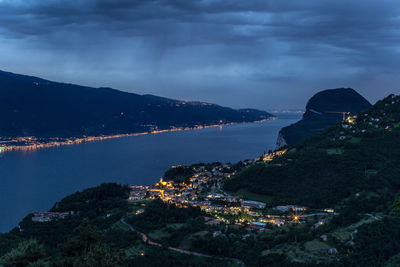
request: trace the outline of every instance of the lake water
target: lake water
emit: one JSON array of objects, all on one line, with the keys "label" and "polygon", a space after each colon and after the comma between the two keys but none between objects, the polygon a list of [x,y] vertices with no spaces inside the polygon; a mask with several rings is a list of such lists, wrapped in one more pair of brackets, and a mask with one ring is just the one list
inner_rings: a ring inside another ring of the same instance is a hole
[{"label": "lake water", "polygon": [[2,154],[0,158],[0,232],[8,231],[30,212],[39,211],[46,211],[58,200],[74,192],[106,182],[115,182],[123,184],[151,184],[160,178],[167,169],[173,165],[183,164],[187,165],[200,162],[235,162],[256,157],[270,149],[274,149],[278,133],[281,128],[299,120],[301,115],[281,115],[278,120],[266,121],[262,123],[233,125],[220,128],[214,128],[129,137],[98,142],[44,149],[33,152],[13,152]]}]

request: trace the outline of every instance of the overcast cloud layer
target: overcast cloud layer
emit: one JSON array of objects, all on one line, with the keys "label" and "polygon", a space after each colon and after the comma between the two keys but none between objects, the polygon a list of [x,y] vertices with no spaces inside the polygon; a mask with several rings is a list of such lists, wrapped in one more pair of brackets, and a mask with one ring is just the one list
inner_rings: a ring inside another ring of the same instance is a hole
[{"label": "overcast cloud layer", "polygon": [[95,86],[107,86],[141,94],[150,93],[173,98],[206,101],[234,107],[278,108],[303,107],[310,96],[321,89],[344,87],[353,87],[373,102],[391,93],[399,93],[400,45],[400,2],[396,0],[335,0],[300,0],[173,0],[169,1],[153,0],[0,0],[0,69],[25,74],[34,75],[53,80]]}]

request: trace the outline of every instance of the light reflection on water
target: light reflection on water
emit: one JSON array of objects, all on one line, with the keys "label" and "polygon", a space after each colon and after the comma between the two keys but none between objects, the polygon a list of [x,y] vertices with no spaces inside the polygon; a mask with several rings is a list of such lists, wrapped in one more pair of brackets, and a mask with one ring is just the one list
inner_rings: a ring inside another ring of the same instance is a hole
[{"label": "light reflection on water", "polygon": [[299,115],[255,124],[241,124],[215,128],[129,137],[76,145],[41,149],[36,151],[10,152],[0,154],[0,232],[6,231],[17,224],[24,216],[33,211],[46,211],[57,201],[71,193],[106,182],[116,182],[124,184],[150,184],[157,180],[172,165],[219,161],[224,162],[234,162],[259,156],[265,151],[275,148],[275,144],[278,132],[281,128],[298,120]]}]

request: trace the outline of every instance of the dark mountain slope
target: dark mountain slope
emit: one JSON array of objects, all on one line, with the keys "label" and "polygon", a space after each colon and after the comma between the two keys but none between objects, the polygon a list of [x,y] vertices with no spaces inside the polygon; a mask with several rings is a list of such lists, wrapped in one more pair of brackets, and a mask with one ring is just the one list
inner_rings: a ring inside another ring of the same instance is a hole
[{"label": "dark mountain slope", "polygon": [[315,134],[320,132],[337,122],[341,121],[343,118],[343,112],[349,113],[345,115],[353,115],[370,107],[371,105],[367,100],[354,90],[350,88],[342,88],[338,89],[331,89],[322,91],[314,95],[308,102],[306,106],[306,111],[302,119],[298,122],[284,128],[280,132],[276,146],[281,147],[287,144],[292,145],[308,138]]},{"label": "dark mountain slope", "polygon": [[265,119],[272,117],[269,113],[260,111],[254,112],[245,112],[207,103],[179,101],[165,98],[148,95],[141,96],[136,94],[123,92],[109,88],[96,88],[53,82],[34,77],[14,74],[0,71],[0,136],[7,136],[68,137],[87,135],[102,135],[139,132],[160,129],[169,129],[173,127],[192,127],[198,125],[206,125],[224,122],[250,122]]},{"label": "dark mountain slope", "polygon": [[[287,153],[269,163],[259,163],[248,168],[225,184],[225,188],[230,191],[237,191],[244,188],[254,193],[270,196],[273,204],[295,204],[313,207],[327,207],[336,205],[345,199],[360,192],[369,192],[370,196],[374,196],[380,201],[392,200],[395,195],[399,193],[400,187],[400,142],[398,142],[400,135],[400,96],[389,96],[358,116],[350,117],[343,123],[334,126],[296,146],[290,147]],[[371,209],[380,208],[376,202]],[[363,203],[365,204],[374,199],[373,197]]]}]

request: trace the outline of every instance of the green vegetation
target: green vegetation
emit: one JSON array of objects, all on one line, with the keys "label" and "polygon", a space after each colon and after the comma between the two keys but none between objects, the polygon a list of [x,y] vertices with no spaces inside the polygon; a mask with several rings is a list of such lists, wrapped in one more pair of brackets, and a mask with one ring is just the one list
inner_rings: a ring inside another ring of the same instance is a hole
[{"label": "green vegetation", "polygon": [[[29,232],[31,237],[40,238],[43,242],[32,241],[36,250],[34,258],[23,252],[24,242],[18,245],[19,241],[28,238],[23,232],[14,231],[1,237],[15,244],[8,249],[0,262],[7,267],[9,262],[24,261],[28,256],[34,264],[41,263],[33,266],[46,266],[47,262],[55,266],[202,266],[238,266],[237,262],[227,258],[236,258],[242,260],[249,266],[313,266],[323,263],[330,264],[339,258],[347,266],[365,266],[366,262],[385,263],[394,257],[398,252],[400,240],[398,224],[398,219],[387,217],[381,221],[356,213],[351,209],[343,210],[339,216],[333,216],[323,225],[316,229],[313,228],[318,219],[310,217],[295,229],[290,225],[279,228],[272,226],[265,233],[250,232],[242,228],[225,227],[224,225],[208,226],[204,224],[203,215],[197,208],[179,208],[157,199],[147,203],[144,213],[137,215],[133,212],[137,206],[127,206],[125,216],[128,223],[146,234],[156,242],[162,243],[163,247],[150,246],[142,242],[141,237],[120,221],[111,221],[99,223],[105,228],[100,229],[85,219],[72,231],[64,236],[61,242],[50,246],[54,240],[51,231],[58,228],[49,228],[47,241],[43,232]],[[206,258],[182,254],[165,249],[168,246],[179,247],[215,256],[215,258]],[[349,198],[345,202],[357,207],[365,203],[365,199],[375,197],[370,194],[364,193],[355,198]],[[357,259],[364,256],[363,252],[370,254],[368,260],[362,261],[363,265],[358,264]],[[349,247],[345,246],[352,234],[356,245]],[[328,234],[328,241],[324,242],[319,238],[322,233]],[[64,225],[73,220],[74,215],[58,222],[64,221]],[[329,250],[338,248],[339,253],[335,255],[330,254]],[[115,185],[102,185],[100,192],[107,186],[115,189]],[[93,199],[92,188],[86,196]],[[101,218],[94,218],[91,222],[99,222]],[[77,199],[73,197],[64,200]],[[40,223],[45,225],[50,223]]]},{"label": "green vegetation", "polygon": [[[192,218],[196,218],[200,216],[201,212],[199,208],[195,208],[191,207],[187,208],[179,208],[175,205],[171,205],[164,203],[161,199],[157,199],[147,204],[146,208],[144,213],[127,218],[127,222],[133,225],[139,229],[144,231],[153,230],[157,230],[170,224],[184,223],[188,220]],[[169,227],[172,228],[177,228],[175,227]]]},{"label": "green vegetation", "polygon": [[164,179],[167,181],[172,181],[178,183],[183,183],[181,182],[189,183],[189,179],[193,176],[194,172],[192,167],[184,166],[177,166],[168,170],[164,175]]},{"label": "green vegetation", "polygon": [[31,266],[29,267],[38,266],[51,266],[47,256],[46,251],[43,245],[39,244],[34,238],[29,240],[20,242],[17,247],[13,249],[4,255],[0,259],[0,266],[9,267],[20,267]]},{"label": "green vegetation", "polygon": [[32,215],[29,215],[20,222],[21,231],[15,230],[17,237],[26,238],[32,237],[36,239],[40,242],[51,247],[54,247],[64,241],[64,237],[72,232],[75,228],[79,226],[83,219],[88,219],[90,223],[102,230],[106,229],[111,225],[119,221],[125,213],[131,210],[126,200],[129,193],[129,188],[115,184],[102,184],[102,185],[79,192],[66,197],[52,207],[51,211],[56,212],[74,212],[68,219],[38,223],[32,222]]},{"label": "green vegetation", "polygon": [[385,218],[381,221],[377,221],[369,224],[365,224],[358,228],[358,232],[355,238],[355,244],[346,260],[346,264],[349,266],[385,266],[385,263],[400,252],[400,230],[399,226],[400,220],[397,218]]},{"label": "green vegetation", "polygon": [[[400,197],[400,144],[398,140],[400,133],[398,126],[400,119],[400,97],[391,95],[367,110],[350,119],[343,124],[338,124],[294,147],[289,147],[289,152],[269,163],[257,163],[242,171],[225,184],[225,189],[237,193],[248,192],[269,197],[272,205],[287,204],[305,205],[311,208],[322,208],[331,207],[340,212],[316,228],[305,228],[303,234],[297,229],[297,245],[290,245],[290,242],[282,240],[270,249],[264,251],[263,256],[272,253],[280,253],[286,255],[290,262],[300,262],[312,265],[317,263],[332,264],[339,261],[339,266],[397,266],[399,261],[400,243],[399,233]],[[325,241],[321,240],[320,235],[325,235]]]},{"label": "green vegetation", "polygon": [[398,254],[396,255],[389,259],[389,260],[385,266],[388,267],[396,267],[400,266],[400,254]]},{"label": "green vegetation", "polygon": [[[295,204],[318,208],[338,206],[343,200],[360,192],[373,192],[379,195],[385,194],[385,200],[380,204],[385,205],[388,198],[393,198],[400,187],[400,143],[398,139],[400,129],[392,127],[393,123],[400,120],[400,105],[390,104],[394,99],[390,96],[358,116],[354,124],[350,124],[351,127],[343,128],[341,124],[332,127],[321,134],[315,136],[296,146],[296,150],[272,161],[271,163],[254,165],[244,170],[225,184],[225,190],[237,192],[244,189],[256,194],[269,196],[274,204]],[[386,120],[384,114],[393,114],[390,120]]]},{"label": "green vegetation", "polygon": [[[285,224],[279,227],[271,223],[261,230],[246,222],[258,219],[249,212],[219,213],[213,218],[196,207],[188,206],[183,207],[163,202],[159,199],[134,202],[127,201],[129,188],[115,184],[105,184],[73,194],[56,203],[51,210],[55,212],[72,212],[66,218],[44,222],[32,222],[32,213],[22,220],[20,227],[0,236],[0,266],[219,266],[238,266],[242,261],[249,266],[399,266],[400,258],[400,145],[398,141],[400,129],[394,126],[400,121],[400,97],[389,96],[367,111],[341,125],[337,125],[294,147],[289,147],[289,152],[267,163],[259,161],[247,167],[242,163],[233,166],[240,173],[232,179],[223,179],[225,189],[243,197],[268,203],[261,216],[275,220],[286,220]],[[209,171],[220,162],[206,165],[180,166],[167,171],[166,178],[185,183],[197,168]],[[283,204],[303,205],[309,208],[295,221],[272,207]],[[230,202],[222,198],[209,200],[223,207],[239,205],[236,201]],[[238,223],[229,225],[217,220],[213,221],[215,217],[221,219],[241,219]],[[334,208],[335,212],[324,213],[321,208]],[[187,251],[206,254],[208,256],[195,256]],[[217,224],[206,224],[205,220],[210,221]],[[181,248],[180,253],[172,248]],[[141,208],[144,212],[136,213]]]},{"label": "green vegetation", "polygon": [[398,216],[400,216],[400,196],[397,196],[397,197],[394,202],[391,210],[391,215]]},{"label": "green vegetation", "polygon": [[63,266],[97,266],[101,267],[122,266],[123,264],[122,254],[112,248],[111,246],[104,242],[104,236],[101,231],[90,225],[89,226],[88,220],[84,220],[74,231],[74,235],[68,237],[66,241],[59,246],[62,258],[61,261]]},{"label": "green vegetation", "polygon": [[175,252],[162,248],[149,247],[143,252],[144,256],[140,256],[134,259],[130,262],[130,266],[152,267],[157,266],[173,267],[180,266],[186,266],[195,267],[193,266],[210,267],[218,266],[225,267],[238,267],[239,265],[234,262],[228,260],[224,260],[215,258],[210,258],[198,257]]},{"label": "green vegetation", "polygon": [[142,203],[129,204],[127,200],[129,188],[115,184],[104,184],[95,188],[91,188],[71,195],[56,203],[51,210],[56,212],[73,211],[75,212],[66,218],[49,222],[31,222],[32,215],[27,216],[20,224],[21,232],[17,227],[9,233],[0,235],[0,266],[8,267],[43,266],[97,266],[102,267],[123,266],[238,266],[228,259],[206,258],[187,255],[171,251],[161,247],[152,247],[142,242],[142,238],[125,224],[121,223],[121,219],[124,217],[137,228],[147,233],[153,233],[154,237],[163,244],[177,246],[190,234],[205,228],[200,210],[196,208],[179,208],[173,205],[168,205],[158,199],[146,203],[145,212],[139,215],[133,215]]},{"label": "green vegetation", "polygon": [[332,247],[327,244],[323,242],[315,240],[311,240],[313,241],[309,241],[305,243],[304,244],[305,250],[307,250],[311,252],[319,252],[323,251],[324,252],[330,249]]},{"label": "green vegetation", "polygon": [[[7,256],[6,260],[10,261],[10,255],[15,255],[15,251],[24,251],[20,248],[30,246],[41,252],[42,258],[36,257],[38,261],[48,261],[52,264],[62,264],[62,266],[117,266],[122,259],[118,256],[121,249],[139,239],[135,233],[126,231],[116,226],[122,216],[131,210],[127,200],[129,188],[115,184],[103,184],[95,188],[91,188],[71,195],[56,203],[51,210],[55,212],[73,212],[68,218],[46,222],[32,222],[32,214],[23,219],[20,223],[20,229],[16,228],[6,234],[0,236],[0,250]],[[32,248],[26,251],[33,252]],[[38,264],[33,266],[46,266]]]},{"label": "green vegetation", "polygon": [[339,155],[343,154],[344,150],[343,148],[329,148],[331,149],[326,149],[328,155]]},{"label": "green vegetation", "polygon": [[238,196],[240,196],[246,199],[263,202],[266,203],[270,203],[271,201],[271,197],[265,195],[253,193],[248,190],[244,188],[240,189],[234,193]]}]

